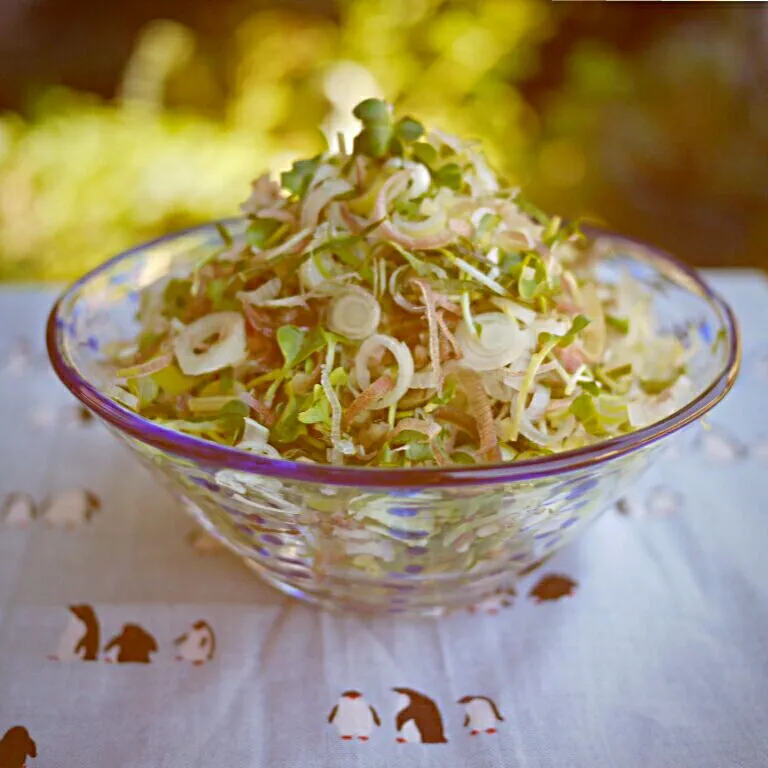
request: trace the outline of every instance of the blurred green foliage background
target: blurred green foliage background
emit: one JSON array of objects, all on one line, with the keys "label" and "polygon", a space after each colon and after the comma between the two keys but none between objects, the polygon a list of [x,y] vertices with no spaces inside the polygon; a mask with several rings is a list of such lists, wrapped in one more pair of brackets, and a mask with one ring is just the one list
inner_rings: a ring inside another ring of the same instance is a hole
[{"label": "blurred green foliage background", "polygon": [[[768,224],[768,12],[762,4],[656,4],[554,3],[537,0],[331,0],[315,3],[207,4],[207,22],[188,25],[167,17],[148,21],[131,40],[132,49],[115,86],[68,88],[56,73],[15,83],[24,98],[0,116],[0,280],[71,279],[118,251],[151,237],[236,211],[253,178],[264,169],[283,170],[294,158],[319,151],[326,135],[357,130],[349,111],[363,98],[376,94],[394,100],[402,109],[451,132],[481,138],[492,161],[511,181],[521,184],[539,205],[567,216],[582,215],[671,249],[698,266],[764,264]],[[93,69],[103,65],[98,56],[91,56]],[[87,43],[79,60],[90,60]]]}]

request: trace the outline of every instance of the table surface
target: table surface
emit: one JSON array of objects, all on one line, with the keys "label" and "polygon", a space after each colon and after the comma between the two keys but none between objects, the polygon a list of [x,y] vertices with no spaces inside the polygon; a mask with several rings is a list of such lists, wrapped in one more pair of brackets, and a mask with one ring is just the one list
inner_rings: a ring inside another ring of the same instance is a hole
[{"label": "table surface", "polygon": [[[42,330],[53,292],[30,287],[0,292],[0,498],[27,493],[37,509],[32,520],[24,520],[24,497],[11,496],[12,517],[0,519],[0,768],[18,768],[37,745],[27,765],[56,768],[154,768],[382,766],[490,766],[588,768],[768,766],[768,414],[764,393],[768,380],[768,281],[757,271],[722,271],[708,276],[735,308],[744,332],[744,362],[740,379],[685,452],[678,451],[646,477],[621,510],[611,509],[577,541],[507,596],[441,619],[398,621],[327,614],[289,599],[262,584],[236,559],[225,551],[203,552],[189,542],[194,524],[153,477],[99,423],[82,421],[75,402],[47,367]],[[394,688],[408,688],[428,698],[418,708],[433,725],[441,717],[446,743],[396,744],[396,716],[403,703]],[[71,645],[71,605],[100,626],[95,663],[49,659]],[[61,526],[62,491],[90,493],[92,513],[69,527]],[[541,580],[556,575],[569,589],[557,600],[542,600]],[[145,656],[151,663],[105,663],[120,648],[120,659]],[[204,641],[212,632],[216,642],[211,659]],[[340,697],[347,690],[359,691],[361,698]]]}]

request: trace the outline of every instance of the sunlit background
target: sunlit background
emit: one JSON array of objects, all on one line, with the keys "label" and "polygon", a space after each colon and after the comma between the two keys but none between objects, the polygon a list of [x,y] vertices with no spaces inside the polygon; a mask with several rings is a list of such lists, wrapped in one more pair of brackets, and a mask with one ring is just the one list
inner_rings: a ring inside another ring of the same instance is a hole
[{"label": "sunlit background", "polygon": [[671,249],[697,266],[768,264],[768,9],[760,3],[654,4],[553,3],[537,0],[333,0],[262,2],[137,0],[125,6],[92,0],[2,0],[0,20],[0,280],[71,279],[117,251],[156,235],[235,212],[253,177],[265,169],[282,170],[297,157],[316,153],[323,145],[323,132],[356,132],[349,110],[365,96],[385,96],[432,125],[482,139],[493,162],[541,206],[568,216],[582,215]]}]

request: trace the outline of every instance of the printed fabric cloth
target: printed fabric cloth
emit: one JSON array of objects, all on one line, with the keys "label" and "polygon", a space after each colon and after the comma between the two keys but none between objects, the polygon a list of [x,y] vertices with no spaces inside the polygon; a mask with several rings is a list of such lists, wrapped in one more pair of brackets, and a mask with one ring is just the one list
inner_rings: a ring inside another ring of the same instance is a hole
[{"label": "printed fabric cloth", "polygon": [[376,768],[386,766],[557,768],[756,768],[768,765],[768,331],[768,281],[757,271],[722,271],[708,276],[737,310],[745,342],[741,379],[685,450],[670,456],[623,503],[608,511],[576,542],[510,592],[436,620],[373,619],[330,614],[296,602],[264,585],[232,555],[191,536],[194,524],[153,477],[99,424],[86,418],[49,368],[43,344],[44,321],[54,293],[31,288],[0,291],[0,768],[198,768]]}]

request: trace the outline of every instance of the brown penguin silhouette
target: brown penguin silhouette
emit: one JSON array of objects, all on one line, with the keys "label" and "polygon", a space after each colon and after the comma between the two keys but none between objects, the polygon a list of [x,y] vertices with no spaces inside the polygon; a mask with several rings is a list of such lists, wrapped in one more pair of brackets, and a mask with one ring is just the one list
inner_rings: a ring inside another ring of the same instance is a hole
[{"label": "brown penguin silhouette", "polygon": [[69,610],[82,621],[87,630],[78,643],[74,650],[75,654],[79,655],[82,650],[81,657],[83,661],[97,661],[100,642],[100,636],[99,623],[94,610],[90,605],[86,604],[70,605]]},{"label": "brown penguin silhouette", "polygon": [[[396,716],[396,730],[399,734],[410,721],[419,734],[421,743],[447,743],[444,733],[442,718],[439,709],[434,701],[421,693],[408,688],[392,688],[393,691],[409,698],[409,703]],[[406,743],[409,739],[401,735],[396,738],[399,743]]]},{"label": "brown penguin silhouette", "polygon": [[100,642],[100,634],[99,621],[93,608],[88,604],[75,604],[67,607],[73,617],[61,636],[55,654],[50,654],[48,658],[55,661],[68,661],[76,659],[84,661],[97,661]]},{"label": "brown penguin silhouette", "polygon": [[6,732],[0,740],[0,768],[25,768],[27,758],[37,758],[37,746],[24,726],[14,726]]},{"label": "brown penguin silhouette", "polygon": [[106,655],[115,648],[119,649],[115,658],[109,656],[106,660],[110,662],[115,661],[119,663],[142,663],[147,664],[151,662],[150,654],[158,650],[157,643],[153,636],[137,624],[125,624],[120,635],[114,636],[103,650]]},{"label": "brown penguin silhouette", "polygon": [[532,589],[528,595],[538,603],[549,601],[556,601],[563,597],[572,595],[575,590],[577,583],[566,576],[554,574],[548,574],[541,579]]}]

